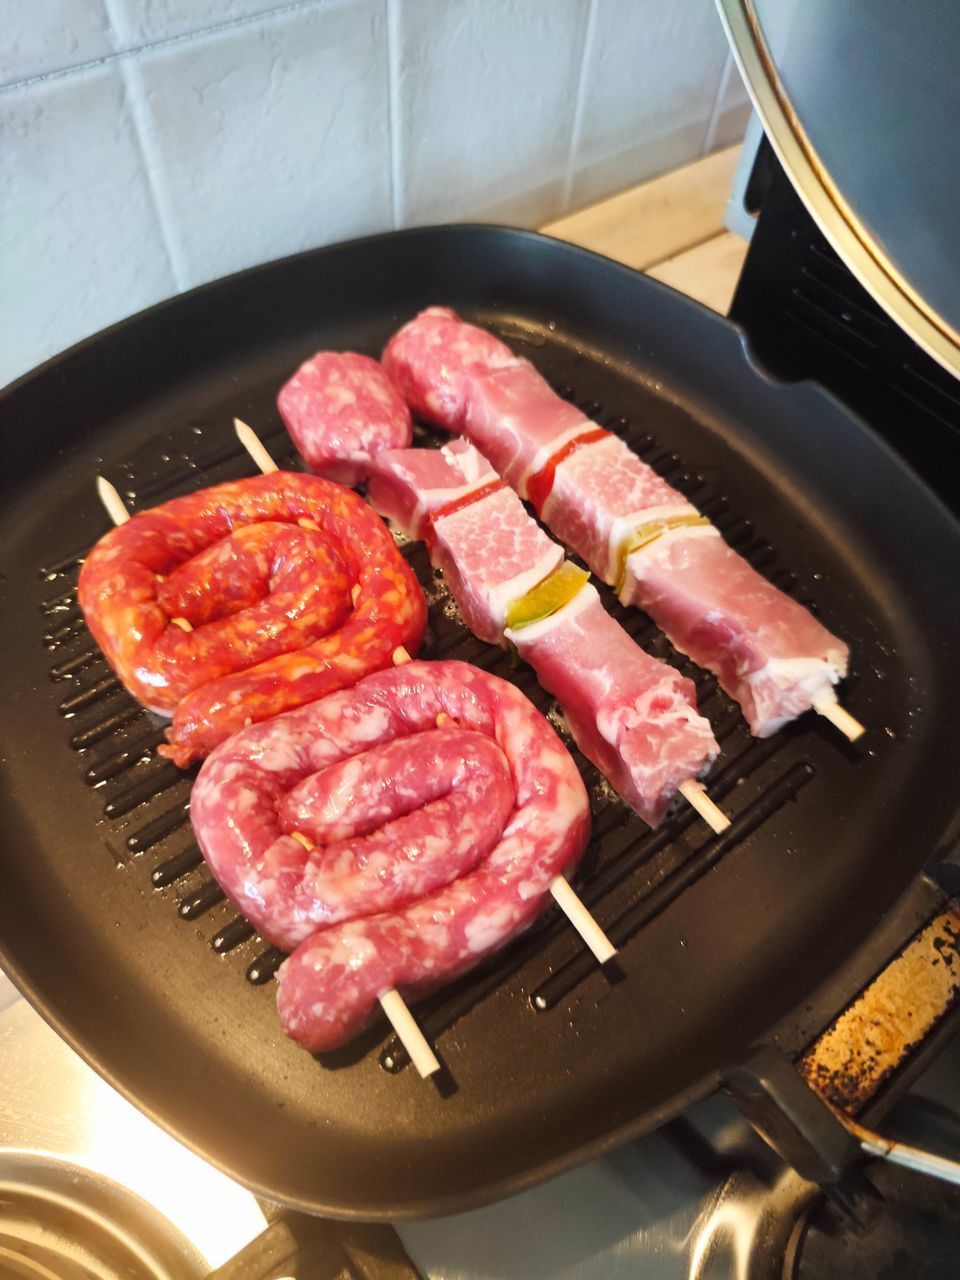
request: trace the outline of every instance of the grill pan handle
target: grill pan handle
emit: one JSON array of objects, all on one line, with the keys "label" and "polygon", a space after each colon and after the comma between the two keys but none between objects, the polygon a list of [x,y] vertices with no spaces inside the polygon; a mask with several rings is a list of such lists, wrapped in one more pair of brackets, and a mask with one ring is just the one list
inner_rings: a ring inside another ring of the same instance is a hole
[{"label": "grill pan handle", "polygon": [[297,1280],[423,1280],[393,1229],[386,1225],[337,1223],[291,1211],[281,1211],[262,1233],[231,1259],[210,1273],[207,1280],[276,1280],[280,1277],[291,1277]]},{"label": "grill pan handle", "polygon": [[960,1164],[881,1137],[854,1118],[874,1110],[881,1091],[886,1106],[908,1080],[908,1066],[920,1044],[930,1047],[952,1029],[951,1009],[960,1011],[960,899],[953,898],[918,931],[795,1061],[771,1046],[760,1047],[743,1063],[726,1070],[722,1085],[754,1128],[802,1177],[817,1183],[848,1212],[860,1219],[871,1199],[869,1188],[850,1174],[864,1154],[885,1159],[960,1184]]}]

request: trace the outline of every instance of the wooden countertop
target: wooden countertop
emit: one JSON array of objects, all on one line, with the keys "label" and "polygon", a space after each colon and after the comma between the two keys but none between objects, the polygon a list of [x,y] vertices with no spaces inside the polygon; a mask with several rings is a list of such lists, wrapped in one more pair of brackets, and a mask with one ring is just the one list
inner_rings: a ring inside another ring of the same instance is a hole
[{"label": "wooden countertop", "polygon": [[541,227],[545,233],[592,250],[646,272],[721,313],[726,315],[747,249],[747,243],[724,228],[723,215],[741,148],[735,145]]}]

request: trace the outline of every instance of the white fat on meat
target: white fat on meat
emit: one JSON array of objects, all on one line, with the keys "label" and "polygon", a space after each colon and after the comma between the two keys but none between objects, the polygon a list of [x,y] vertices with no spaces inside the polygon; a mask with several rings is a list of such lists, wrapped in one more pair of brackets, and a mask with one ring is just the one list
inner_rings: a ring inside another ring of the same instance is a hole
[{"label": "white fat on meat", "polygon": [[690,557],[696,556],[697,547],[693,544],[703,538],[720,538],[720,533],[713,524],[667,529],[650,542],[632,552],[626,559],[623,585],[619,595],[620,601],[628,605],[634,597],[637,582],[642,579],[644,573],[650,566],[660,563],[675,552],[677,543],[686,547],[690,544]]},{"label": "white fat on meat", "polygon": [[[836,701],[834,687],[846,674],[846,655],[838,650],[830,660],[809,657],[803,658],[771,658],[764,666],[745,677],[745,683],[752,690],[754,705],[752,729],[757,738],[769,737],[790,722],[794,716],[824,698]],[[795,703],[797,710],[791,713],[789,707]]]},{"label": "white fat on meat", "polygon": [[607,570],[603,580],[613,586],[618,580],[621,569],[621,557],[620,553],[625,541],[633,532],[641,527],[658,521],[689,516],[698,516],[698,511],[691,503],[665,505],[631,512],[626,515],[616,517],[611,521],[608,547]]},{"label": "white fat on meat", "polygon": [[647,655],[604,609],[594,586],[587,584],[565,606],[530,626],[508,631],[508,637],[563,708],[571,733],[586,756],[596,765],[628,804],[652,825],[660,820],[679,783],[700,773],[719,750],[708,723],[697,711],[692,683],[669,666]]},{"label": "white fat on meat", "polygon": [[582,419],[537,448],[516,486],[518,492],[524,497],[528,495],[529,483],[547,465],[548,461],[569,444],[585,434],[596,429],[596,424],[585,418]]}]

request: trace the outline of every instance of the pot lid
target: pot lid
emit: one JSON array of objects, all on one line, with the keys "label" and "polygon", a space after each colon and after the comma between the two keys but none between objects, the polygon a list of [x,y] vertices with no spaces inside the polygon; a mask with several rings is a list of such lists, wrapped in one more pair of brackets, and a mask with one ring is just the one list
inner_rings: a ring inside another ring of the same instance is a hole
[{"label": "pot lid", "polygon": [[717,0],[733,51],[771,145],[814,220],[857,279],[916,342],[955,374],[960,374],[960,76],[960,6],[953,0],[923,0],[911,5],[896,0],[736,0]]}]

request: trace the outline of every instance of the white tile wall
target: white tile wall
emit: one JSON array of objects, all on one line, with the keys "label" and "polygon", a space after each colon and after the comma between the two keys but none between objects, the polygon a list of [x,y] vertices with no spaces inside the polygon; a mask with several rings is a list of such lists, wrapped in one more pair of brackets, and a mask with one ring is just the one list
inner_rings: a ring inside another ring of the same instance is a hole
[{"label": "white tile wall", "polygon": [[118,69],[110,65],[7,91],[0,99],[0,386],[79,339],[171,294],[175,288]]},{"label": "white tile wall", "polygon": [[386,229],[392,225],[389,117],[384,12],[381,0],[355,0],[291,10],[257,22],[149,50],[126,64],[180,287],[189,287],[263,261],[350,236]]},{"label": "white tile wall", "polygon": [[598,0],[588,56],[574,174],[571,189],[571,207],[585,204],[701,155],[728,48],[714,7],[697,0]]},{"label": "white tile wall", "polygon": [[534,225],[733,140],[747,114],[735,74],[727,71],[723,34],[709,0],[273,0],[0,0],[0,384],[90,332],[171,293],[262,260],[391,226],[471,218]]},{"label": "white tile wall", "polygon": [[101,58],[112,51],[108,17],[103,0],[0,0],[0,86]]},{"label": "white tile wall", "polygon": [[552,0],[548,5],[516,0],[397,0],[394,95],[398,121],[398,220],[401,225],[489,216],[492,212],[533,225],[559,213],[570,153],[576,94],[588,13],[588,0]]},{"label": "white tile wall", "polygon": [[104,0],[110,12],[118,47],[128,48],[207,29],[239,19],[295,6],[307,0],[251,0]]}]

